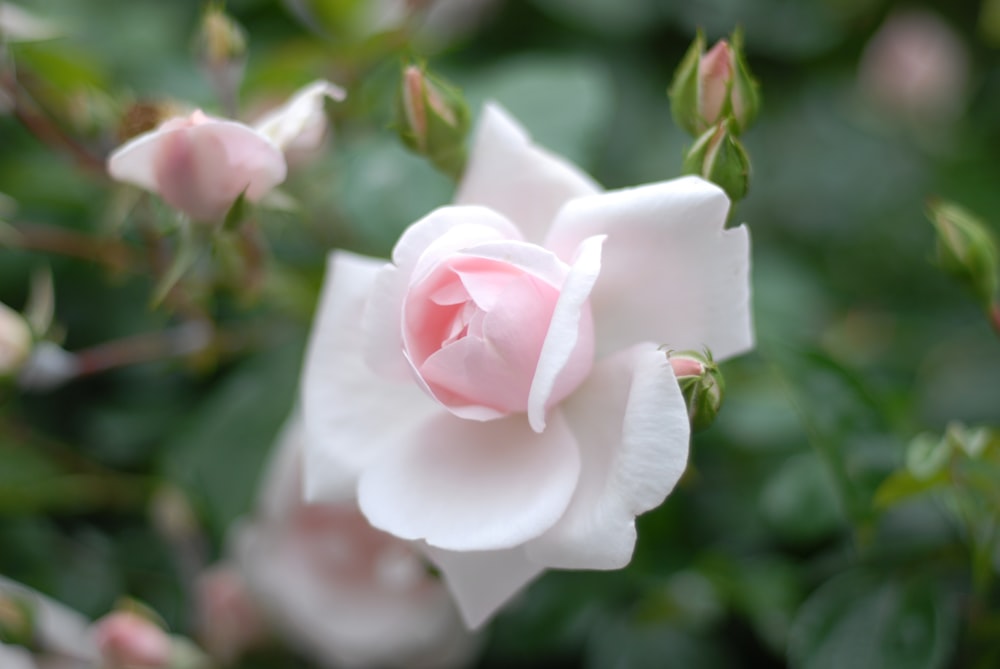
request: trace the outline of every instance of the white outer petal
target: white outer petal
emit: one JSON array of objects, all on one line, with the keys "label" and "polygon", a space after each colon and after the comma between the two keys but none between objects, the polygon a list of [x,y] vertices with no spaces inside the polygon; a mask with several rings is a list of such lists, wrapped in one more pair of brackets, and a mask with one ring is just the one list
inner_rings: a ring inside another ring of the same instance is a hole
[{"label": "white outer petal", "polygon": [[660,505],[681,477],[686,465],[690,432],[688,416],[681,392],[665,354],[652,344],[637,346],[597,363],[587,382],[560,406],[581,444],[582,464],[580,482],[566,513],[552,529],[525,547],[528,558],[547,567],[574,569],[615,569],[623,567],[630,561],[636,538],[634,520],[636,516]]},{"label": "white outer petal", "polygon": [[[268,113],[254,123],[254,128],[275,143],[280,149],[285,150],[294,144],[296,148],[307,149],[314,148],[322,138],[326,125],[326,120],[323,110],[323,105],[326,98],[342,102],[346,97],[346,92],[341,88],[323,79],[309,84],[294,93],[286,103]],[[308,141],[304,141],[308,134]]]},{"label": "white outer petal", "polygon": [[364,339],[360,322],[373,281],[383,262],[344,252],[335,252],[331,257],[305,361],[302,385],[302,406],[307,446],[305,457],[306,468],[305,495],[309,501],[339,501],[345,482],[353,481],[364,466],[382,455],[384,450],[406,440],[430,415],[445,411],[413,383],[388,381],[375,374],[363,360]]},{"label": "white outer petal", "polygon": [[581,321],[585,316],[587,301],[601,268],[601,249],[604,237],[587,238],[582,243],[561,291],[539,358],[539,363],[529,391],[528,408],[529,423],[534,431],[539,432],[545,430],[547,405],[560,376],[565,369],[579,341]]},{"label": "white outer petal", "polygon": [[476,629],[489,620],[492,615],[542,573],[543,568],[527,558],[522,547],[496,551],[478,552],[455,552],[424,545],[423,551],[440,570],[444,580],[457,604],[463,620],[470,629]]},{"label": "white outer petal", "polygon": [[407,433],[406,440],[392,454],[368,465],[359,477],[358,504],[372,525],[402,539],[425,540],[428,544],[448,550],[481,551],[512,548],[544,533],[562,516],[577,484],[580,465],[578,447],[564,420],[555,412],[545,433],[533,433],[522,414],[483,423],[461,419],[444,412]]},{"label": "white outer petal", "polygon": [[606,233],[601,272],[591,297],[599,356],[622,349],[642,341],[652,341],[676,349],[709,348],[718,361],[752,349],[754,341],[750,307],[749,244],[747,228],[724,229],[729,202],[721,189],[697,177],[684,178],[573,200],[560,211],[546,245],[565,259],[585,237]]},{"label": "white outer petal", "polygon": [[501,213],[516,224],[527,240],[537,244],[543,240],[556,214],[565,203],[573,198],[600,192],[601,188],[588,176],[569,162],[533,144],[527,133],[501,106],[488,102],[484,107],[466,169],[455,197],[455,204],[483,205]]},{"label": "white outer petal", "polygon": [[4,669],[36,669],[37,666],[30,651],[22,646],[6,645],[0,642],[0,666]]}]

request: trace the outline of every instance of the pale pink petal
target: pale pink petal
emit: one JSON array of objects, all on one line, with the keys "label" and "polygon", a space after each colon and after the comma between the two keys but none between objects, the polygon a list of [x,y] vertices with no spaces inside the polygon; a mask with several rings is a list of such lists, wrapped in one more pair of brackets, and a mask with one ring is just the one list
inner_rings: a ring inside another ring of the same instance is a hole
[{"label": "pale pink petal", "polygon": [[254,128],[273,142],[284,151],[294,144],[297,149],[316,148],[326,131],[326,119],[323,108],[324,103],[327,98],[337,101],[341,101],[346,98],[346,92],[341,88],[327,81],[320,80],[311,83],[299,90],[282,106],[273,110],[254,123]]},{"label": "pale pink petal", "polygon": [[481,206],[443,206],[408,227],[394,246],[392,254],[393,262],[408,275],[414,273],[420,274],[444,257],[473,245],[500,240],[521,240],[521,233],[513,223],[497,212]]},{"label": "pale pink petal", "polygon": [[402,441],[430,416],[444,410],[411,381],[401,382],[387,381],[370,370],[363,359],[364,335],[360,323],[369,291],[383,262],[344,252],[337,252],[332,255],[304,365],[302,388],[302,404],[306,441],[306,497],[312,501],[335,501],[340,500],[345,477],[352,480],[365,465],[381,455],[384,449]]},{"label": "pale pink petal", "polygon": [[240,123],[207,117],[197,112],[188,119],[174,119],[165,123],[161,128],[135,138],[109,155],[108,168],[111,178],[139,186],[158,194],[169,204],[198,220],[213,221],[222,217],[242,192],[253,202],[284,180],[287,168],[281,151],[268,139],[251,128]]},{"label": "pale pink petal", "polygon": [[393,454],[373,462],[361,473],[358,489],[359,506],[373,525],[403,539],[426,540],[428,544],[448,550],[477,551],[509,548],[535,537],[551,527],[563,513],[576,485],[580,464],[578,448],[564,420],[555,413],[546,432],[534,434],[521,414],[480,424],[443,413],[410,430]]},{"label": "pale pink petal", "polygon": [[557,212],[569,199],[600,192],[600,188],[592,179],[569,162],[533,144],[528,134],[508,113],[495,103],[487,103],[484,107],[466,169],[455,198],[455,204],[484,205],[504,215],[518,226],[528,241],[539,243],[545,236]]},{"label": "pale pink petal", "polygon": [[636,537],[634,517],[660,505],[682,475],[688,456],[689,424],[685,403],[666,355],[650,343],[617,354],[598,363],[584,385],[560,406],[581,448],[582,469],[579,483],[566,513],[552,529],[525,546],[529,559],[548,567],[575,569],[615,569],[623,567],[630,561]]},{"label": "pale pink petal", "polygon": [[[263,607],[271,622],[294,646],[327,665],[346,668],[383,667],[442,667],[461,666],[470,649],[470,638],[462,629],[447,592],[438,583],[370,583],[339,576],[322,553],[323,543],[319,544],[319,553],[310,550],[285,525],[256,523],[239,525],[233,535],[236,558],[253,594]],[[398,556],[413,561],[417,576],[423,576],[417,554]],[[349,542],[345,547],[349,551],[352,537],[331,534],[329,542]],[[392,556],[380,554],[377,559],[382,560]]]},{"label": "pale pink petal", "polygon": [[601,270],[601,249],[604,238],[599,236],[586,239],[579,248],[571,270],[565,281],[549,326],[530,388],[528,403],[528,416],[531,427],[538,433],[544,430],[547,410],[552,403],[560,401],[581,383],[591,369],[594,352],[593,326],[588,298]]},{"label": "pale pink petal", "polygon": [[492,615],[542,572],[543,568],[528,559],[522,547],[486,552],[465,552],[447,551],[424,544],[424,553],[440,570],[444,580],[458,607],[464,622],[471,629],[476,629],[490,619]]},{"label": "pale pink petal", "polygon": [[[227,182],[236,183],[231,188],[239,188],[237,194],[245,191],[248,199],[254,202],[285,179],[287,170],[283,155],[278,147],[267,138],[246,125],[232,121],[216,121],[195,126],[191,131],[195,142],[200,145],[203,140],[207,146],[210,140],[215,140],[224,151]],[[206,171],[201,175],[207,178],[215,176]]]},{"label": "pale pink petal", "polygon": [[601,273],[591,296],[598,356],[649,340],[676,349],[699,349],[707,346],[719,360],[747,351],[753,346],[749,286],[749,242],[747,228],[723,229],[730,203],[721,189],[694,176],[575,200],[560,211],[546,246],[566,259],[585,237],[606,233]]},{"label": "pale pink petal", "polygon": [[371,291],[371,298],[363,316],[362,325],[365,337],[364,355],[370,367],[387,379],[403,381],[412,379],[412,370],[403,353],[402,327],[401,322],[404,298],[414,278],[412,274],[421,272],[443,257],[472,245],[494,240],[519,239],[520,234],[512,224],[501,216],[482,207],[456,207],[450,206],[437,209],[407,228],[393,250],[394,265],[387,265],[376,279]]}]

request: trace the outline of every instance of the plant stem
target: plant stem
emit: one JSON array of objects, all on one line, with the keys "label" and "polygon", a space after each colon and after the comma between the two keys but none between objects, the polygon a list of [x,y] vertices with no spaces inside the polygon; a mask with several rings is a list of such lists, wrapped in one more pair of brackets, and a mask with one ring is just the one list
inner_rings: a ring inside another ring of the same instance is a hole
[{"label": "plant stem", "polygon": [[120,272],[135,269],[138,263],[138,257],[132,247],[118,240],[99,238],[56,226],[41,224],[20,222],[13,225],[7,234],[0,234],[0,245],[32,251],[38,251],[82,259],[104,265],[114,272]]}]

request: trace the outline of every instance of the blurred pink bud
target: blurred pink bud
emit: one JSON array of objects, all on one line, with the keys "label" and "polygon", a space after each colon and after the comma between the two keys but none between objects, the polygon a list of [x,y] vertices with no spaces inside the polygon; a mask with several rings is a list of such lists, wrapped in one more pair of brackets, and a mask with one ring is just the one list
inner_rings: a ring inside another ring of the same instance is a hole
[{"label": "blurred pink bud", "polygon": [[699,377],[705,372],[705,367],[700,361],[687,357],[671,357],[669,361],[676,377],[678,378],[687,377]]},{"label": "blurred pink bud", "polygon": [[906,114],[919,120],[945,120],[956,117],[964,107],[969,73],[969,54],[959,35],[934,13],[923,11],[906,11],[891,15],[869,42],[861,59],[859,77],[863,92],[872,100],[890,112]]},{"label": "blurred pink bud", "polygon": [[222,564],[205,571],[200,577],[197,588],[199,628],[199,639],[207,652],[222,665],[230,665],[239,659],[245,651],[255,646],[267,636],[266,625],[256,605],[249,594],[243,577],[234,565]]},{"label": "blurred pink bud", "polygon": [[137,614],[126,611],[117,611],[107,615],[96,622],[94,632],[98,648],[106,669],[156,669],[168,667],[171,659],[171,641],[166,632],[149,620]]},{"label": "blurred pink bud", "polygon": [[27,322],[21,314],[0,303],[0,377],[8,376],[17,372],[25,362],[32,348],[32,335]]},{"label": "blurred pink bud", "polygon": [[286,164],[280,148],[265,135],[242,123],[211,117],[197,110],[189,116],[169,120],[153,131],[139,136],[117,149],[108,159],[108,169],[112,178],[133,184],[157,193],[169,204],[199,221],[210,222],[221,220],[242,193],[251,201],[256,201],[286,178]]}]

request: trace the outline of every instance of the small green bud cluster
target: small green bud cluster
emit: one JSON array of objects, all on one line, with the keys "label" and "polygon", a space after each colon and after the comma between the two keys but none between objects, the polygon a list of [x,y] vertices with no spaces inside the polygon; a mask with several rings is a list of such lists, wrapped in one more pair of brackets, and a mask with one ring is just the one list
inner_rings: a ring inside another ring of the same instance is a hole
[{"label": "small green bud cluster", "polygon": [[743,51],[741,33],[737,30],[729,40],[720,40],[706,52],[704,35],[700,31],[675,74],[669,91],[673,116],[678,125],[697,139],[685,155],[683,169],[685,173],[696,174],[719,185],[733,201],[745,198],[749,184],[750,164],[748,155],[738,138],[752,123],[760,108],[759,86],[748,69]]}]

